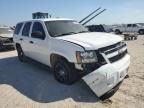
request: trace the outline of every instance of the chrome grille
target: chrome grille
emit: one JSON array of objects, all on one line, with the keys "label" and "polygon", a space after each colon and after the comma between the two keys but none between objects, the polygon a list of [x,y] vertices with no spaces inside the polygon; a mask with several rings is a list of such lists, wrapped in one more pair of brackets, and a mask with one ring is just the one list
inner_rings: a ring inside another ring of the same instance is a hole
[{"label": "chrome grille", "polygon": [[124,57],[127,53],[127,45],[123,42],[119,42],[117,43],[113,45],[112,45],[99,49],[102,53],[104,53],[106,57],[107,57],[110,62],[111,63],[115,62],[119,60]]},{"label": "chrome grille", "polygon": [[117,61],[124,57],[127,53],[127,50],[124,51],[124,52],[113,57],[109,58],[110,62],[112,63]]}]

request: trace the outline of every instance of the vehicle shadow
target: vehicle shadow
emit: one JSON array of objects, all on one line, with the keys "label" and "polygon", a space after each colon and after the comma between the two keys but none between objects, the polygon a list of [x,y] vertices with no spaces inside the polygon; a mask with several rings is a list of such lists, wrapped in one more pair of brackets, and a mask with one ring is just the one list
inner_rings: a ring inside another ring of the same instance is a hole
[{"label": "vehicle shadow", "polygon": [[99,101],[98,97],[92,92],[82,80],[70,86],[61,84],[56,81],[55,80],[51,71],[48,67],[34,61],[30,60],[26,63],[22,63],[18,61],[17,57],[10,57],[12,58],[8,58],[0,59],[0,84],[7,84],[12,86],[21,93],[31,99],[38,102],[43,103],[53,102],[63,100],[68,98],[72,98],[74,101],[79,102],[95,102]]}]

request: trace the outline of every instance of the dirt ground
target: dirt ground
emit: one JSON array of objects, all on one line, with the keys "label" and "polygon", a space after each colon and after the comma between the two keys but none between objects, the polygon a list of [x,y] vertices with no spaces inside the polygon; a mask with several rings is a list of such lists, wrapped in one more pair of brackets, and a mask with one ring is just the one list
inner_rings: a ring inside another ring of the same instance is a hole
[{"label": "dirt ground", "polygon": [[130,77],[124,81],[117,93],[108,101],[102,103],[99,100],[85,84],[83,81],[80,81],[75,84],[71,86],[66,86],[59,83],[55,81],[51,72],[49,68],[34,62],[30,61],[26,63],[22,63],[18,61],[16,51],[10,51],[0,52],[0,108],[144,108],[144,36],[139,36],[138,39],[139,40],[127,41],[129,52],[131,56],[131,65],[129,71],[129,75]]}]

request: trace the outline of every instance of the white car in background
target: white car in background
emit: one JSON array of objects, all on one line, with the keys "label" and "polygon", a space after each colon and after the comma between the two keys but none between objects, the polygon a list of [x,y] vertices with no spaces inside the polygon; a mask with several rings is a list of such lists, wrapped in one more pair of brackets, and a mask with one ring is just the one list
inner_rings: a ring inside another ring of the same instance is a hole
[{"label": "white car in background", "polygon": [[142,35],[143,33],[144,35],[144,26],[143,26],[139,24],[128,24],[126,25],[118,26],[113,28],[113,31],[117,34],[121,34],[125,32],[132,33],[130,32],[137,33],[138,33]]},{"label": "white car in background", "polygon": [[124,79],[128,73],[128,69],[130,64],[130,56],[128,53],[126,44],[121,37],[113,34],[103,33],[89,32],[86,28],[75,21],[70,19],[55,18],[50,18],[48,19],[38,19],[20,22],[16,26],[14,34],[14,40],[16,49],[18,53],[18,57],[20,61],[24,61],[26,56],[27,57],[31,58],[43,64],[50,66],[53,70],[54,76],[56,80],[64,84],[71,84],[77,80],[80,73],[83,77],[83,79],[94,92],[97,96],[103,98],[108,96],[114,94],[119,87],[119,86]]}]

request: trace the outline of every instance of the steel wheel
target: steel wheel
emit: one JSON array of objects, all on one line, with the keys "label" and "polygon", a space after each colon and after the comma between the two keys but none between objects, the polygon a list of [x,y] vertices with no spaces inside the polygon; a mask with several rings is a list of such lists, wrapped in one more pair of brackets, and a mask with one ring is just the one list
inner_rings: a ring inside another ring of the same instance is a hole
[{"label": "steel wheel", "polygon": [[77,79],[77,75],[75,71],[76,71],[72,64],[67,61],[68,60],[62,59],[58,59],[53,68],[54,72],[54,76],[57,81],[61,83],[69,85],[74,83],[78,78]]},{"label": "steel wheel", "polygon": [[57,80],[62,83],[66,83],[67,79],[68,76],[67,76],[65,67],[61,64],[59,63],[57,63],[55,67],[55,76],[56,80]]}]

